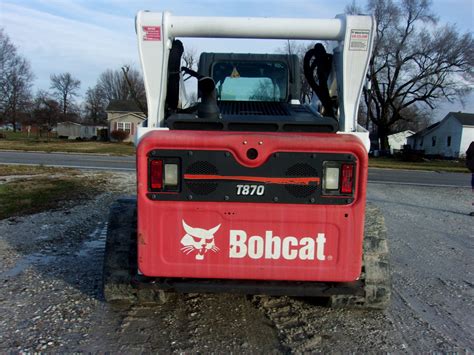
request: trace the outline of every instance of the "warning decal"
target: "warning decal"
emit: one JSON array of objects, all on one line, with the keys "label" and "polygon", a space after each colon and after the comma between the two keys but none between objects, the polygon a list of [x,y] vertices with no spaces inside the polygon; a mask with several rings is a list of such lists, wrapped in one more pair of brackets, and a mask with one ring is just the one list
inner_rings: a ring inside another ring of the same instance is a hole
[{"label": "warning decal", "polygon": [[143,40],[146,41],[161,41],[161,27],[159,26],[142,26],[142,30],[144,34],[143,36]]},{"label": "warning decal", "polygon": [[367,51],[368,49],[369,37],[369,30],[351,30],[350,41],[349,46],[349,50],[362,51]]}]

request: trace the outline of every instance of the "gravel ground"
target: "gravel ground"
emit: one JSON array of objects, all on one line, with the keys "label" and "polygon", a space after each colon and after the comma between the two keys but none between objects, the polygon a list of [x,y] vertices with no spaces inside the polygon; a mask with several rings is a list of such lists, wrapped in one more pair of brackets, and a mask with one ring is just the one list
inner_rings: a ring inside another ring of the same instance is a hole
[{"label": "gravel ground", "polygon": [[438,188],[369,184],[368,199],[382,209],[387,226],[391,250],[393,294],[392,306],[389,310],[389,315],[403,339],[412,351],[419,352],[429,350],[474,350],[474,314],[473,310],[474,282],[474,220],[469,214],[473,208],[474,195],[469,188]]},{"label": "gravel ground", "polygon": [[149,352],[178,353],[208,352],[283,353],[349,351],[366,352],[370,350],[397,352],[472,351],[474,338],[472,302],[474,278],[472,274],[473,224],[470,216],[471,191],[463,189],[414,187],[373,184],[369,186],[369,199],[383,210],[387,225],[391,252],[394,292],[392,306],[385,312],[326,308],[313,300],[284,297],[226,295],[175,295],[166,305],[115,309],[104,303],[99,291],[108,206],[120,195],[133,194],[134,178],[133,174],[111,174],[109,191],[93,200],[79,206],[65,206],[62,210],[0,221],[0,352],[13,351],[85,352],[107,351],[125,353]]}]

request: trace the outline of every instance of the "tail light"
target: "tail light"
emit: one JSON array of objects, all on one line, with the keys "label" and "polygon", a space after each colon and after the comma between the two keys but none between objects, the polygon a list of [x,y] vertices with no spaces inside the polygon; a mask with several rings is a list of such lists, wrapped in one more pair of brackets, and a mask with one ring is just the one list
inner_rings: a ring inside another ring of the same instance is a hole
[{"label": "tail light", "polygon": [[153,159],[149,161],[149,187],[151,191],[158,192],[175,192],[179,191],[180,179],[180,166],[179,159],[171,158],[165,158],[161,159]]},{"label": "tail light", "polygon": [[342,172],[341,187],[340,192],[341,190],[341,194],[352,194],[353,192],[353,183],[354,165],[352,164],[342,164],[342,169],[341,167]]},{"label": "tail light", "polygon": [[150,184],[152,189],[155,190],[162,190],[163,186],[163,160],[161,160],[155,159],[157,160],[152,160],[150,164]]},{"label": "tail light", "polygon": [[355,164],[351,163],[345,163],[334,161],[325,161],[323,164],[323,168],[322,191],[324,195],[352,195],[354,191],[354,174]]}]

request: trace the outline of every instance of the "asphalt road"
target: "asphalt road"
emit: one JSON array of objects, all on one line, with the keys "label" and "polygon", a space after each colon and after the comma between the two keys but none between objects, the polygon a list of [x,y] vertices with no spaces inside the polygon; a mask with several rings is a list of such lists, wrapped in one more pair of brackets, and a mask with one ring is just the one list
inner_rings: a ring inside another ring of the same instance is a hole
[{"label": "asphalt road", "polygon": [[135,171],[135,157],[129,156],[114,156],[104,155],[82,154],[56,153],[29,152],[11,151],[0,151],[0,163],[3,164],[41,165],[48,166],[69,167],[85,169],[110,170],[129,171]]},{"label": "asphalt road", "polygon": [[[83,169],[90,169],[116,171],[135,171],[135,158],[103,155],[77,154],[51,153],[7,151],[0,151],[0,164],[14,164],[37,165],[67,167],[71,167]],[[447,187],[470,187],[470,175],[461,173],[428,172],[422,171],[379,169],[373,168],[369,170],[369,182],[376,183],[390,184]]]},{"label": "asphalt road", "polygon": [[428,171],[405,170],[395,169],[389,169],[369,168],[369,182],[374,183],[405,185],[410,185],[440,187],[470,187],[470,181],[471,175],[467,173],[452,173]]}]

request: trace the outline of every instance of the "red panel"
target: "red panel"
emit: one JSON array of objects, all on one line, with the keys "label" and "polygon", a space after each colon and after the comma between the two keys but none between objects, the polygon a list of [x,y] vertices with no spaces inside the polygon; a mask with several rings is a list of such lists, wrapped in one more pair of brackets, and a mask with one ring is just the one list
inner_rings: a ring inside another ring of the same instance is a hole
[{"label": "red panel", "polygon": [[[362,247],[367,176],[367,153],[361,141],[352,135],[326,134],[262,133],[179,131],[154,131],[142,138],[137,150],[138,186],[138,247],[140,271],[147,276],[278,280],[333,281],[352,281],[358,277],[361,269]],[[357,158],[355,173],[356,182],[354,202],[349,205],[300,205],[285,204],[152,201],[147,198],[147,153],[154,149],[184,149],[229,150],[243,166],[254,167],[262,165],[271,154],[278,151],[336,153],[354,154]],[[259,150],[258,158],[251,161],[245,154],[250,147]]]}]

